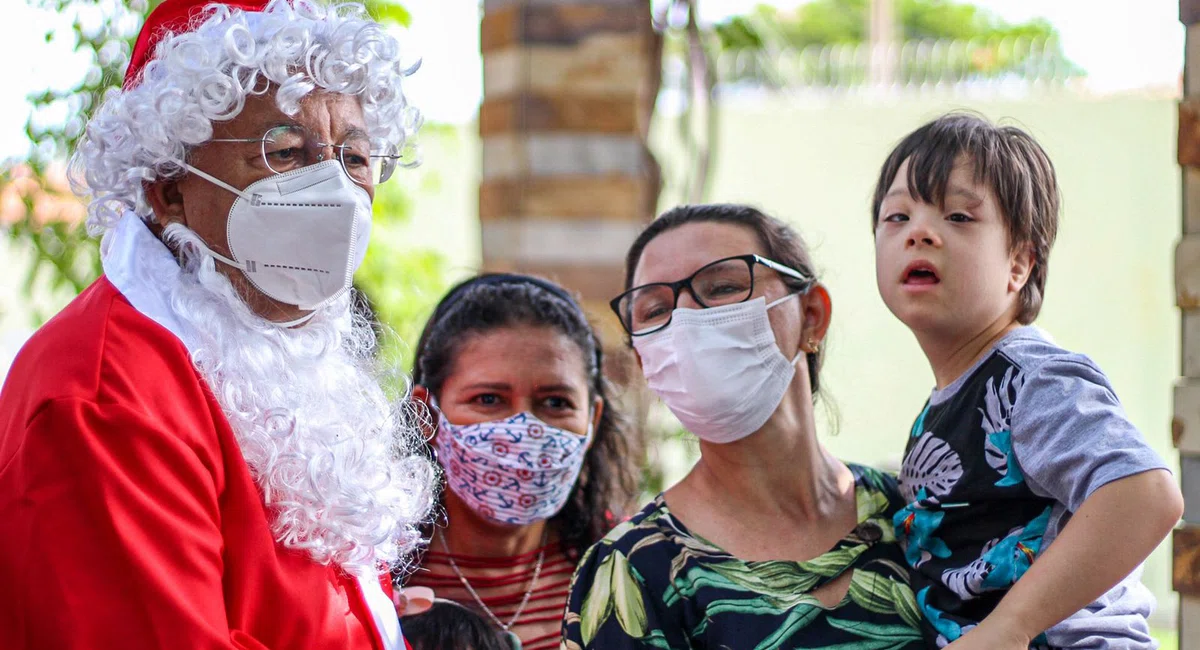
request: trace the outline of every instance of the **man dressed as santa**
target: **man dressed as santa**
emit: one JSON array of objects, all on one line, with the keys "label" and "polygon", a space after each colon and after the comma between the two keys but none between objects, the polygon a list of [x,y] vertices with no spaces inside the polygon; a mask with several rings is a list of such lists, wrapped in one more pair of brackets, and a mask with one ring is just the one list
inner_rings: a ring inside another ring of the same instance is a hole
[{"label": "man dressed as santa", "polygon": [[0,395],[0,648],[389,649],[404,647],[386,577],[412,553],[431,502],[434,472],[413,450],[421,440],[402,400],[389,400],[372,357],[375,341],[370,325],[351,311],[351,278],[367,251],[374,189],[390,178],[420,121],[400,90],[405,70],[397,43],[357,5],[328,5],[316,0],[166,0],[149,18],[137,41],[123,87],[108,94],[89,125],[72,165],[90,197],[89,226],[102,236],[103,276],[38,331],[18,355]]}]

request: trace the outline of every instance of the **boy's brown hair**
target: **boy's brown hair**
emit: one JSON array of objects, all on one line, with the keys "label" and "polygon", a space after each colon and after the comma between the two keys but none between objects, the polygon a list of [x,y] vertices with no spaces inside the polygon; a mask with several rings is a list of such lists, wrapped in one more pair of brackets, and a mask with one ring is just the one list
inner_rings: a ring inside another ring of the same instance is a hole
[{"label": "boy's brown hair", "polygon": [[880,207],[902,164],[909,160],[907,184],[913,199],[936,205],[943,205],[949,177],[955,165],[964,159],[971,163],[976,181],[991,188],[998,200],[1008,233],[1010,252],[1028,245],[1035,265],[1020,295],[1017,319],[1022,325],[1032,323],[1040,312],[1048,273],[1048,257],[1056,236],[1060,203],[1060,193],[1053,165],[1045,152],[1032,136],[1017,127],[995,125],[980,116],[967,113],[949,113],[919,128],[902,140],[884,162],[875,191],[872,206],[872,232],[877,228]]}]

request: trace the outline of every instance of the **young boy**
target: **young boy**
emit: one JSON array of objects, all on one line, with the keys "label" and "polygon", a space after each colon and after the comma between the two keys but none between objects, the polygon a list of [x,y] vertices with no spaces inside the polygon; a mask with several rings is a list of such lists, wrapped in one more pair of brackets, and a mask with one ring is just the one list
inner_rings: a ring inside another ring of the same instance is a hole
[{"label": "young boy", "polygon": [[873,201],[877,286],[886,305],[914,333],[933,370],[937,385],[911,430],[899,481],[907,504],[894,521],[913,574],[913,583],[930,647],[975,648],[1155,648],[1146,620],[1155,600],[1139,581],[1140,565],[1182,515],[1182,497],[1173,477],[1127,418],[1105,375],[1088,357],[1062,349],[1031,324],[1039,312],[1046,282],[1048,256],[1056,234],[1060,198],[1053,166],[1034,138],[1014,127],[998,127],[972,115],[949,114],[917,129],[897,146],[883,166]]}]

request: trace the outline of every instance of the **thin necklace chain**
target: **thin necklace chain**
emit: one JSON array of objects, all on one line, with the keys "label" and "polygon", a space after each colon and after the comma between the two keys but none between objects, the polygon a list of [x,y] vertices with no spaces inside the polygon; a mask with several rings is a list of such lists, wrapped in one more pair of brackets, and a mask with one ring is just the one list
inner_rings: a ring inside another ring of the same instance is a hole
[{"label": "thin necklace chain", "polygon": [[464,587],[476,602],[493,622],[504,632],[508,633],[520,616],[529,601],[534,590],[543,565],[548,528],[543,534],[540,545],[541,547],[535,565],[534,571],[520,604],[507,624],[502,623],[496,615],[486,605],[461,571],[454,560],[443,535],[438,535],[439,541],[446,555],[451,568]]}]

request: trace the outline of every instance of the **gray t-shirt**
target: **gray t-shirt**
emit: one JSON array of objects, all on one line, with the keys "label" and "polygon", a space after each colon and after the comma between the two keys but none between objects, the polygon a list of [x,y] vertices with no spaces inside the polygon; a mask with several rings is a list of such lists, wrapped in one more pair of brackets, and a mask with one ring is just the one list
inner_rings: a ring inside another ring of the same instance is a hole
[{"label": "gray t-shirt", "polygon": [[[928,624],[927,638],[942,647],[982,620],[1037,557],[1053,542],[1072,515],[1098,487],[1125,477],[1166,466],[1127,417],[1105,375],[1090,358],[1061,349],[1038,327],[1021,327],[1008,334],[986,355],[946,389],[935,390],[913,428],[899,479],[907,506],[896,516],[897,530],[914,573],[914,588]],[[1046,632],[1036,642],[1062,648],[1155,649],[1146,620],[1156,601],[1140,582],[1140,568],[1091,605]]]}]

